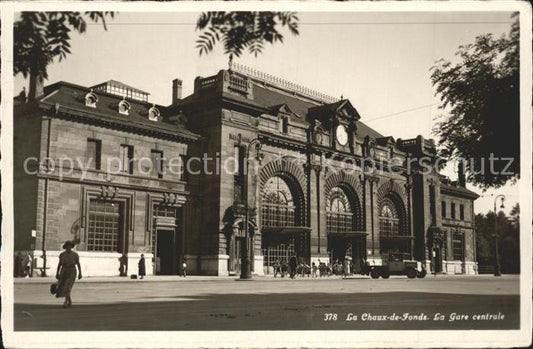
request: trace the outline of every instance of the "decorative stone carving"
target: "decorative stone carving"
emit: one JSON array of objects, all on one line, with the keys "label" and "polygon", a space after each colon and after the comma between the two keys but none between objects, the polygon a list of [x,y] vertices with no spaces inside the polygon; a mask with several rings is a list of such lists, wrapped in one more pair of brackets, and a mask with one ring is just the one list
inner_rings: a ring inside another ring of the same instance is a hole
[{"label": "decorative stone carving", "polygon": [[178,194],[172,193],[164,193],[163,196],[162,203],[169,206],[179,206],[184,203],[185,199],[185,198]]},{"label": "decorative stone carving", "polygon": [[119,188],[112,186],[106,186],[102,185],[101,188],[101,194],[100,194],[103,199],[111,199],[115,198],[118,193]]}]

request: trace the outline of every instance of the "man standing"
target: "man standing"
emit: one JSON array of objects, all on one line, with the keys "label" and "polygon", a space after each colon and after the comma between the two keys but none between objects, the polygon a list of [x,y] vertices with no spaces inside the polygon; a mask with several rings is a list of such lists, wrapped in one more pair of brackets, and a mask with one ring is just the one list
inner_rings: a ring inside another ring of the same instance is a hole
[{"label": "man standing", "polygon": [[289,260],[290,274],[291,279],[295,279],[294,278],[296,274],[297,263],[297,259],[295,255],[291,256]]},{"label": "man standing", "polygon": [[146,274],[146,270],[144,254],[141,254],[140,259],[138,265],[138,273],[140,277],[140,279],[143,279]]},{"label": "man standing", "polygon": [[279,259],[277,259],[274,264],[274,277],[276,277],[279,272],[280,276],[282,274],[281,269],[281,265]]}]

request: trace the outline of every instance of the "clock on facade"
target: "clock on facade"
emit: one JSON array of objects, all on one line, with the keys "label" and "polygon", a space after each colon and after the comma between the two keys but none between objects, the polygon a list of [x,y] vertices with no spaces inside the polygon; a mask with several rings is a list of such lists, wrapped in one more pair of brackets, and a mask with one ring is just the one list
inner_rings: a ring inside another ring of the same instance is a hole
[{"label": "clock on facade", "polygon": [[338,125],[336,129],[336,136],[337,142],[341,145],[346,145],[348,141],[348,134],[345,126],[343,125]]}]

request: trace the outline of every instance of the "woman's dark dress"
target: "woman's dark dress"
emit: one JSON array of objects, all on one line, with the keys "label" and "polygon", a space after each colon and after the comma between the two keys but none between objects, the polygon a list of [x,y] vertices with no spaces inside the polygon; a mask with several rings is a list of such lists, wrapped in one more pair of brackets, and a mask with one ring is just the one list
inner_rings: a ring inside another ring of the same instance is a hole
[{"label": "woman's dark dress", "polygon": [[139,276],[145,276],[146,274],[145,260],[142,256],[138,264],[138,272]]},{"label": "woman's dark dress", "polygon": [[64,297],[69,297],[76,278],[77,273],[76,266],[79,261],[79,257],[77,253],[73,251],[63,251],[59,256],[61,267],[58,285],[58,289],[56,295],[57,298]]}]

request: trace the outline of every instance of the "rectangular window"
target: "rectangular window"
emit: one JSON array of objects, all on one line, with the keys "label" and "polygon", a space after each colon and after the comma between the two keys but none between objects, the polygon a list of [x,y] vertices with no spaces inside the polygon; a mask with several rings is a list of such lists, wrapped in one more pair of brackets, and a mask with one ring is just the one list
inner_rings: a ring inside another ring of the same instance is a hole
[{"label": "rectangular window", "polygon": [[461,262],[464,258],[464,250],[463,246],[464,244],[463,240],[464,234],[461,232],[454,232],[452,236],[453,260],[461,260]]},{"label": "rectangular window", "polygon": [[101,141],[96,139],[87,139],[86,163],[89,168],[99,170],[101,169]]},{"label": "rectangular window", "polygon": [[443,201],[441,203],[441,216],[444,218],[446,218],[446,203],[447,202]]},{"label": "rectangular window", "polygon": [[133,157],[134,155],[133,146],[125,145],[121,145],[120,153],[121,165],[121,171],[125,173],[132,174],[133,174]]},{"label": "rectangular window", "polygon": [[443,242],[444,256],[444,260],[448,260],[448,235],[446,230],[443,230]]},{"label": "rectangular window", "polygon": [[455,203],[451,203],[451,208],[450,206],[451,212],[451,218],[454,219],[456,218],[456,216]]},{"label": "rectangular window", "polygon": [[123,221],[123,216],[121,207],[121,203],[101,200],[91,200],[89,204],[89,216],[87,236],[87,250],[92,251],[121,252],[125,250],[122,237]]},{"label": "rectangular window", "polygon": [[151,151],[152,163],[152,171],[153,175],[157,175],[158,178],[163,178],[163,151],[153,150]]},{"label": "rectangular window", "polygon": [[464,220],[464,206],[462,203],[460,206],[460,220]]}]

